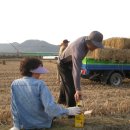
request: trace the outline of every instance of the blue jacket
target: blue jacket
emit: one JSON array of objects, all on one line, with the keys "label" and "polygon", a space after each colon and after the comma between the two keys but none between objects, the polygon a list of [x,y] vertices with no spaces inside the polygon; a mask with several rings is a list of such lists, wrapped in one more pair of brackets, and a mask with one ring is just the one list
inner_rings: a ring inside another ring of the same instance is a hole
[{"label": "blue jacket", "polygon": [[64,115],[68,114],[68,110],[62,107],[55,103],[54,99],[50,92],[48,88],[42,80],[39,80],[32,77],[23,77],[23,78],[15,80],[13,82],[11,86],[11,107],[14,125],[14,126],[19,128],[20,129],[24,128],[24,129],[43,128],[50,128],[51,126],[52,121],[53,117]]}]

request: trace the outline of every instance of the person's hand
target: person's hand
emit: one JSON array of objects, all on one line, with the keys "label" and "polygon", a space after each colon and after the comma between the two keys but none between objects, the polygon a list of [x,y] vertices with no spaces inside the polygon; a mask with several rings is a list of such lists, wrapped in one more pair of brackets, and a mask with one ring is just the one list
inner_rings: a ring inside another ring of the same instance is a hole
[{"label": "person's hand", "polygon": [[74,107],[70,107],[66,108],[68,109],[68,115],[76,115],[81,113],[81,111],[80,107],[76,107],[78,106]]},{"label": "person's hand", "polygon": [[9,130],[21,130],[19,128],[13,127]]},{"label": "person's hand", "polygon": [[78,102],[82,97],[81,91],[80,90],[76,90],[76,92],[74,96],[75,97],[75,101]]}]

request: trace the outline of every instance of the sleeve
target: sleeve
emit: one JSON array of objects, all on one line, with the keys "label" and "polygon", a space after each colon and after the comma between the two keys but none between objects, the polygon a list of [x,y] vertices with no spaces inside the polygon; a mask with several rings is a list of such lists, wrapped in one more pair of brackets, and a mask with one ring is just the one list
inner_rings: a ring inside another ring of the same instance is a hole
[{"label": "sleeve", "polygon": [[11,87],[11,112],[13,120],[13,125],[18,128],[20,128],[19,117],[18,116],[17,107],[15,102],[14,93],[14,89],[12,84]]},{"label": "sleeve", "polygon": [[41,88],[40,97],[43,105],[45,109],[45,111],[49,116],[53,118],[54,117],[60,116],[63,115],[67,115],[68,114],[68,110],[62,107],[54,101],[54,98],[46,85],[43,83],[41,86]]},{"label": "sleeve", "polygon": [[72,68],[72,74],[74,82],[75,88],[77,90],[81,90],[80,85],[80,74],[81,70],[82,58],[80,56],[79,51],[76,50],[76,48],[73,49],[74,53],[72,54],[72,58],[73,68],[72,66],[73,70]]}]

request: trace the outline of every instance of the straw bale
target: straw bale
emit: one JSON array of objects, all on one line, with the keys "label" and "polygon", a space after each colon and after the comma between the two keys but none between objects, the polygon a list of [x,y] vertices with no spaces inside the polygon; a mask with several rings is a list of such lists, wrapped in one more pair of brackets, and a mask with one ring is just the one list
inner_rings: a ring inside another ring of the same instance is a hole
[{"label": "straw bale", "polygon": [[113,49],[112,60],[122,62],[126,62],[127,60],[126,53],[126,49]]},{"label": "straw bale", "polygon": [[88,58],[95,58],[94,51],[89,51],[86,56]]},{"label": "straw bale", "polygon": [[126,60],[129,64],[130,62],[130,49],[127,49],[125,53],[126,55]]},{"label": "straw bale", "polygon": [[105,48],[103,49],[97,49],[89,54],[89,58],[90,57],[97,60],[109,60],[121,62],[129,62],[130,64],[130,49],[121,49],[109,48]]},{"label": "straw bale", "polygon": [[103,41],[104,46],[108,48],[112,48],[121,49],[130,49],[130,39],[128,38],[124,38],[116,37],[114,38],[110,38]]},{"label": "straw bale", "polygon": [[111,60],[112,56],[111,58],[111,54],[113,53],[113,50],[109,48],[104,48],[106,49],[96,49],[94,52],[94,59],[100,60],[98,59],[107,60]]}]

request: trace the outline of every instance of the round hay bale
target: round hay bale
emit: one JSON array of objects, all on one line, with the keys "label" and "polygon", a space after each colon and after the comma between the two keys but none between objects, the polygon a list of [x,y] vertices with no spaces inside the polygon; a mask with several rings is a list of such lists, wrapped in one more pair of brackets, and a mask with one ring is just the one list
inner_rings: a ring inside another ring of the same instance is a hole
[{"label": "round hay bale", "polygon": [[126,62],[129,63],[130,63],[130,49],[126,49],[125,52]]},{"label": "round hay bale", "polygon": [[94,55],[95,59],[102,60],[111,60],[112,57],[111,56],[113,52],[113,50],[109,48],[106,48],[102,49],[96,49],[95,52],[95,57]]},{"label": "round hay bale", "polygon": [[122,49],[130,49],[130,39],[126,38],[124,39],[125,41],[125,45],[123,46],[126,46]]},{"label": "round hay bale", "polygon": [[113,49],[113,51],[112,60],[120,62],[125,62],[126,60],[126,52],[125,54],[126,50],[122,49]]},{"label": "round hay bale", "polygon": [[104,46],[108,48],[112,48],[121,49],[130,49],[130,39],[128,38],[124,38],[116,37],[114,38],[110,38],[103,41]]},{"label": "round hay bale", "polygon": [[94,58],[94,51],[89,51],[86,56],[88,58]]}]

